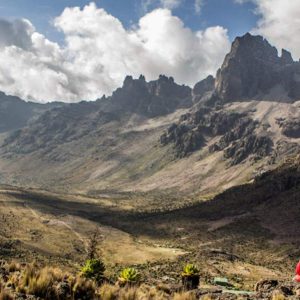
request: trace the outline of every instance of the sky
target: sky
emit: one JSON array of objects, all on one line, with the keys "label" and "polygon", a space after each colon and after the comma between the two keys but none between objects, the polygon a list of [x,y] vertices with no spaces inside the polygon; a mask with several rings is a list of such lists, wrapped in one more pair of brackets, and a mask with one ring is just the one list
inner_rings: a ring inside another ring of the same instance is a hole
[{"label": "sky", "polygon": [[[171,8],[174,15],[178,16],[184,22],[186,26],[194,30],[204,29],[205,27],[219,25],[227,29],[231,40],[237,36],[245,33],[255,26],[258,16],[254,13],[255,5],[251,2],[246,2],[242,5],[235,1],[231,0],[201,0],[200,11],[196,9],[194,0],[174,1],[166,1],[167,4],[163,4],[159,1],[143,0],[96,0],[95,3],[120,20],[124,26],[128,28],[132,25],[138,23],[139,18],[143,16],[146,12],[154,9],[158,7],[164,7]],[[12,20],[18,18],[25,18],[30,20],[34,25],[38,31],[46,35],[49,39],[63,42],[63,36],[58,34],[57,30],[53,27],[51,23],[55,17],[61,14],[65,7],[77,6],[82,7],[92,1],[78,0],[0,0],[0,8],[1,16]]]},{"label": "sky", "polygon": [[300,31],[300,0],[114,0],[94,0],[93,2],[81,0],[0,0],[0,90],[27,100],[39,102],[56,101],[76,102],[82,100],[95,100],[105,94],[110,95],[113,90],[122,85],[123,80],[126,75],[138,76],[144,74],[147,80],[154,80],[161,74],[173,76],[178,83],[192,86],[210,74],[214,75],[221,64],[235,37],[249,32],[262,35],[280,50],[285,48],[291,51],[294,58],[298,60],[300,56],[300,42],[298,38]]}]

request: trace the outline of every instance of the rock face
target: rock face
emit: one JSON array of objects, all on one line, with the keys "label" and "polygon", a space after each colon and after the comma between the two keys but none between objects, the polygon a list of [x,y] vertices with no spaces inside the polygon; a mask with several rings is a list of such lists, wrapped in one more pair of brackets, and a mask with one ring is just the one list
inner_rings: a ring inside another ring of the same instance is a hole
[{"label": "rock face", "polygon": [[282,128],[282,134],[290,138],[300,138],[300,120],[297,118],[293,118],[295,119],[283,120],[277,120],[278,125]]},{"label": "rock face", "polygon": [[294,62],[289,52],[282,49],[282,54],[279,58],[276,48],[271,46],[262,36],[253,36],[248,33],[245,36],[236,38],[232,45],[230,53],[226,56],[222,67],[218,70],[216,79],[215,90],[216,95],[224,102],[247,99],[252,99],[264,97],[268,98],[268,95],[271,95],[269,100],[286,101],[293,101],[300,98],[300,62]]},{"label": "rock face", "polygon": [[230,159],[230,165],[238,164],[253,154],[256,160],[266,156],[271,152],[272,146],[272,141],[266,136],[256,134],[255,131],[259,124],[251,119],[245,114],[233,112],[216,111],[206,108],[202,108],[196,112],[187,114],[182,116],[178,124],[173,124],[161,137],[161,144],[166,145],[170,143],[174,145],[175,155],[180,158],[188,155],[206,145],[206,140],[220,135],[220,140],[209,147],[210,152],[223,151],[225,159]]},{"label": "rock face", "polygon": [[210,75],[210,76],[195,84],[194,88],[193,89],[194,102],[198,102],[200,100],[204,97],[207,96],[207,97],[211,96],[212,92],[214,91],[215,79],[214,77]]},{"label": "rock face", "polygon": [[168,77],[160,75],[158,80],[149,82],[146,82],[144,77],[140,75],[139,79],[134,79],[130,76],[126,77],[124,82],[122,88],[117,89],[109,99],[107,103],[111,110],[117,110],[125,112],[132,112],[144,115],[150,117],[154,117],[164,115],[172,112],[179,108],[186,108],[192,106],[192,91],[189,87],[177,85],[172,77]]}]

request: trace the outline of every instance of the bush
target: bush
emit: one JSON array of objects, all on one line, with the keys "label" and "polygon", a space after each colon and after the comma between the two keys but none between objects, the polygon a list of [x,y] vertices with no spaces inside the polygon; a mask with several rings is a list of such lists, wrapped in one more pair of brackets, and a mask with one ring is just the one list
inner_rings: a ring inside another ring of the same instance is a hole
[{"label": "bush", "polygon": [[87,260],[84,266],[81,270],[81,274],[85,277],[89,279],[93,279],[97,281],[99,281],[103,280],[103,276],[105,271],[105,266],[103,262],[99,259],[91,259]]}]

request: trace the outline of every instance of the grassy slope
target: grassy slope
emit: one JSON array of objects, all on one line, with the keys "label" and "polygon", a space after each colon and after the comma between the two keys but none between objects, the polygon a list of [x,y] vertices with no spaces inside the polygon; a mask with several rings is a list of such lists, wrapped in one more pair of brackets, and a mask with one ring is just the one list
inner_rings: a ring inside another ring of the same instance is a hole
[{"label": "grassy slope", "polygon": [[[24,255],[28,260],[34,257],[44,261],[52,261],[71,266],[82,261],[85,256],[85,244],[97,226],[103,238],[99,239],[99,250],[112,270],[119,269],[115,264],[138,264],[149,280],[158,279],[164,275],[175,276],[180,273],[180,269],[185,261],[193,261],[201,267],[203,275],[209,278],[218,275],[227,275],[236,285],[242,280],[242,285],[249,288],[260,278],[273,277],[285,279],[292,277],[294,265],[300,254],[299,226],[298,217],[300,212],[299,201],[299,164],[289,164],[269,173],[265,174],[254,183],[230,189],[213,200],[181,209],[160,211],[148,207],[143,211],[138,199],[147,200],[147,194],[116,194],[114,198],[90,198],[77,195],[62,195],[36,191],[14,191],[10,188],[2,191],[2,221],[10,224],[4,243],[10,243],[15,252],[10,251],[12,256]],[[142,264],[152,260],[152,264]],[[37,230],[32,233],[31,228]],[[16,239],[21,241],[12,243]]]}]

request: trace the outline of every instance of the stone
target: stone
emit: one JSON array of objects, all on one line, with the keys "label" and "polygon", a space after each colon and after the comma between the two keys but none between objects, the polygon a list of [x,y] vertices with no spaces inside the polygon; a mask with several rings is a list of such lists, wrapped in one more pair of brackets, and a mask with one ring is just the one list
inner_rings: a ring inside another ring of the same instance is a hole
[{"label": "stone", "polygon": [[255,288],[254,288],[256,292],[266,292],[274,290],[279,284],[278,280],[268,279],[264,280],[262,280],[256,283]]},{"label": "stone", "polygon": [[247,99],[258,99],[264,95],[268,95],[274,88],[279,87],[283,90],[283,93],[276,93],[271,100],[284,101],[296,101],[300,96],[299,76],[300,72],[300,66],[299,62],[294,62],[289,52],[282,49],[282,56],[279,58],[276,48],[270,45],[267,40],[260,36],[254,36],[248,33],[246,35],[236,38],[232,45],[230,53],[227,54],[221,68],[217,72],[215,87],[216,87],[215,94],[222,102],[226,103],[232,101]]}]

